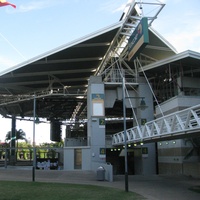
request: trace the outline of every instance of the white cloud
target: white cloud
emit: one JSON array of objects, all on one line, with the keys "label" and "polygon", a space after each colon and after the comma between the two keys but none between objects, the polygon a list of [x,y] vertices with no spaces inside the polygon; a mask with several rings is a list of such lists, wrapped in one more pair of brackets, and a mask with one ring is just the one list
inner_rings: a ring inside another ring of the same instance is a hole
[{"label": "white cloud", "polygon": [[28,1],[24,4],[19,5],[16,10],[16,12],[27,12],[35,10],[39,10],[49,7],[56,5],[56,4],[64,2],[63,0],[56,1],[54,0],[43,0],[39,1]]},{"label": "white cloud", "polygon": [[110,0],[103,4],[102,5],[100,9],[100,10],[104,10],[112,13],[119,12],[121,12],[125,9],[126,3],[121,3],[121,1],[119,0]]},{"label": "white cloud", "polygon": [[28,2],[25,4],[20,5],[18,11],[21,12],[28,12],[34,10],[42,9],[46,7],[48,7],[47,1],[30,1],[32,2]]},{"label": "white cloud", "polygon": [[165,37],[177,50],[179,52],[190,49],[191,50],[197,51],[200,52],[200,44],[199,40],[200,36],[200,28],[197,27],[196,29],[191,29],[191,31],[185,30],[184,29],[182,30],[179,29],[165,35]]},{"label": "white cloud", "polygon": [[[175,10],[174,5],[170,4],[166,8],[161,15],[159,15],[157,21],[156,19],[154,24],[153,22],[153,27],[166,39],[176,48],[178,52],[181,52],[189,49],[192,50],[200,52],[200,40],[199,42],[200,34],[199,19],[200,15],[198,9],[194,5],[190,7],[189,5],[185,4],[184,5],[183,9],[176,9]],[[179,1],[180,2],[182,0],[178,0],[175,2]],[[197,5],[199,4],[194,4]]]}]

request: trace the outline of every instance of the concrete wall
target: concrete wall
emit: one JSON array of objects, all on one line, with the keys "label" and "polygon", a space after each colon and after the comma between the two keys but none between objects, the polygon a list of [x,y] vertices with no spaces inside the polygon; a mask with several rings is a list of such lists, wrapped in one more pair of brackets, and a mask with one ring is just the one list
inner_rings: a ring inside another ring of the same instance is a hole
[{"label": "concrete wall", "polygon": [[194,168],[196,167],[196,163],[198,163],[199,159],[199,157],[194,149],[194,148],[190,140],[186,139],[177,139],[179,140],[175,140],[158,142],[158,160],[159,174],[184,174],[186,171],[188,174],[189,170],[187,169],[191,169],[193,164],[194,164]]},{"label": "concrete wall", "polygon": [[[164,115],[171,114],[171,113],[179,111],[184,109],[190,107],[197,105],[200,103],[200,97],[196,96],[176,96],[160,104],[160,106]],[[161,117],[160,110],[158,106],[156,108],[156,118],[157,118]]]},{"label": "concrete wall", "polygon": [[[146,144],[140,148],[138,148],[134,149],[134,174],[137,175],[147,175],[156,174],[156,164],[155,143],[149,143],[151,144]],[[148,153],[147,154],[143,154],[142,152],[142,148],[146,148],[148,149]]]},{"label": "concrete wall", "polygon": [[69,148],[65,147],[64,150],[64,170],[75,170],[74,163],[74,150],[77,149],[82,149],[82,165],[81,170],[91,170],[91,151],[90,147],[81,147],[77,146],[79,147],[67,147]]},{"label": "concrete wall", "polygon": [[184,163],[179,162],[177,163],[159,163],[159,174],[163,174],[172,175],[172,174],[177,175],[182,175],[191,176],[196,178],[200,178],[200,162],[182,162]]},{"label": "concrete wall", "polygon": [[74,170],[74,148],[64,148],[64,164],[63,169],[66,170]]},{"label": "concrete wall", "polygon": [[183,163],[183,174],[189,176],[195,177],[196,178],[200,178],[200,162],[197,162],[193,163]]},{"label": "concrete wall", "polygon": [[91,170],[91,149],[89,148],[83,148],[82,151],[82,170]]},{"label": "concrete wall", "polygon": [[145,147],[149,148],[148,149],[148,155],[147,157],[144,153],[142,156],[143,168],[143,175],[157,174],[156,173],[156,154],[155,143],[151,143],[149,144],[145,144]]},{"label": "concrete wall", "polygon": [[93,162],[91,162],[91,156],[92,156],[90,147],[73,147],[69,148],[64,148],[64,170],[71,171],[75,170],[74,167],[74,150],[77,149],[82,149],[82,167],[80,170],[86,171],[91,170],[97,173],[98,167],[102,166],[105,170],[105,180],[112,182],[113,180],[113,166],[109,164],[105,163]]},{"label": "concrete wall", "polygon": [[[105,149],[105,124],[102,124],[102,122],[105,122],[105,110],[104,105],[105,107],[104,83],[102,82],[102,78],[99,76],[91,76],[89,81],[88,83],[87,104],[87,120],[88,118],[87,127],[87,135],[91,142],[90,145],[91,145],[91,149],[92,157],[90,157],[92,163],[93,162],[100,162],[105,163],[106,158],[105,155],[101,155],[100,154],[100,150]],[[102,154],[102,150],[101,153]]]},{"label": "concrete wall", "polygon": [[[194,175],[195,173],[189,171],[192,169],[197,169],[195,170],[194,170],[198,175],[197,162],[199,158],[198,155],[193,154],[189,153],[194,149],[193,145],[189,142],[188,143],[189,140],[180,139],[178,140],[164,141],[158,142],[158,168],[159,174],[186,174],[184,175],[190,174],[190,173]],[[162,110],[165,115],[184,109],[199,104],[200,101],[200,97],[196,96],[176,96],[162,103],[160,106]],[[156,107],[156,116],[157,118],[161,116],[160,111],[158,107]],[[185,84],[187,85],[191,80],[192,79],[188,79]],[[191,82],[190,84],[194,86],[194,82]]]},{"label": "concrete wall", "polygon": [[65,147],[82,146],[87,146],[87,140],[84,138],[65,138],[64,143],[65,143]]},{"label": "concrete wall", "polygon": [[179,175],[183,174],[182,171],[183,171],[182,167],[182,163],[160,163],[158,164],[159,170],[159,174],[173,175],[174,174]]}]

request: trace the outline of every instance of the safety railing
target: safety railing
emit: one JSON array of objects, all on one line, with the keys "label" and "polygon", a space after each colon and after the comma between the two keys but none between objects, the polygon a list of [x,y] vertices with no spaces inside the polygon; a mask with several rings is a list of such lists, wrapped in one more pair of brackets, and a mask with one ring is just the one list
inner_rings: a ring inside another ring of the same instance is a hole
[{"label": "safety railing", "polygon": [[[174,136],[179,137],[180,137],[186,134],[191,134],[200,131],[200,103],[199,105],[185,109],[186,110],[179,111],[171,114],[146,123],[142,126],[136,126],[132,128],[126,130],[127,142],[128,143],[146,142],[150,142],[156,140],[163,140],[164,138],[169,139],[169,138],[173,139]],[[113,135],[112,144],[115,145],[123,145],[125,141],[125,139],[124,130]]]}]

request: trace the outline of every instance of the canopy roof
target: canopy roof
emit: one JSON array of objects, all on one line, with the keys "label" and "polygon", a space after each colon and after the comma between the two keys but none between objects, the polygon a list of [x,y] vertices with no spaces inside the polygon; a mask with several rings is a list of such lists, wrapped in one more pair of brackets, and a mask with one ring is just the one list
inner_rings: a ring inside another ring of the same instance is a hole
[{"label": "canopy roof", "polygon": [[0,113],[4,115],[9,114],[13,114],[19,116],[32,116],[33,102],[29,100],[33,98],[34,93],[36,94],[37,102],[37,115],[44,118],[58,118],[67,119],[71,118],[74,111],[78,103],[86,103],[86,91],[89,77],[95,74],[95,72],[109,48],[110,44],[121,26],[121,22],[117,24],[93,34],[72,43],[60,47],[30,60],[2,73],[0,77],[0,103],[1,101]]}]

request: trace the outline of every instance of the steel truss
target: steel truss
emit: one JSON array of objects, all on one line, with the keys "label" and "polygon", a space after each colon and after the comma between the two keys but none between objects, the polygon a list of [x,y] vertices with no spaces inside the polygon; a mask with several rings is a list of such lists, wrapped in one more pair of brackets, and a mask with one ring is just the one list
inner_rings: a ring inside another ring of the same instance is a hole
[{"label": "steel truss", "polygon": [[[97,70],[95,74],[96,75],[100,75],[104,72],[107,67],[112,65],[116,60],[115,58],[119,58],[121,62],[125,65],[127,65],[123,60],[127,57],[128,41],[130,37],[139,23],[144,16],[148,19],[148,26],[152,26],[151,25],[161,11],[165,5],[165,4],[159,2],[155,0],[148,1],[144,2],[146,1],[133,0],[133,1],[127,4],[120,21],[124,22],[123,23],[117,34],[111,44],[110,47],[107,52]],[[146,55],[142,55],[148,60],[153,58],[147,58]],[[127,68],[131,71],[129,67],[127,66]]]},{"label": "steel truss", "polygon": [[[127,142],[128,143],[133,143],[146,142],[157,141],[165,139],[171,139],[174,137],[180,137],[180,138],[187,134],[187,135],[199,132],[200,130],[200,103],[199,105],[185,109],[186,110],[179,111],[169,115],[164,116],[155,120],[145,123],[145,125],[141,126],[136,126],[132,128],[126,130]],[[123,145],[125,141],[124,140],[125,136],[123,131],[120,132],[113,135],[112,145]]]}]

